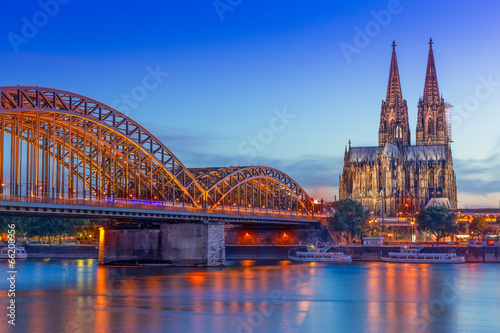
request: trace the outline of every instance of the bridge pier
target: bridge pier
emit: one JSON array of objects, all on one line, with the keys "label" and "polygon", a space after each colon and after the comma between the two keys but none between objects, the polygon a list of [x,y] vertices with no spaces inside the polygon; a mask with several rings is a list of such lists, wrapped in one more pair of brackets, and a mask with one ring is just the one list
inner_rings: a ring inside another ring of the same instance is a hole
[{"label": "bridge pier", "polygon": [[159,225],[146,227],[132,226],[121,226],[105,227],[100,230],[99,261],[100,265],[160,264],[176,266],[225,266],[225,251],[224,224],[217,222],[207,221],[205,222],[177,223],[164,223]]}]

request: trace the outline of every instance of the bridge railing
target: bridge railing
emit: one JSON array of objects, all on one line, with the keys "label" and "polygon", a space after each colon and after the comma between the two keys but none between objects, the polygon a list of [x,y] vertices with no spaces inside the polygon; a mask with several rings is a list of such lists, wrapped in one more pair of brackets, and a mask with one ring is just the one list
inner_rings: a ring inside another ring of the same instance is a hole
[{"label": "bridge railing", "polygon": [[0,202],[12,202],[38,204],[57,205],[79,206],[83,208],[92,207],[100,207],[124,209],[134,209],[164,211],[185,212],[227,215],[240,215],[249,216],[270,217],[291,218],[296,219],[300,218],[307,219],[328,217],[324,214],[314,214],[314,216],[309,216],[303,212],[299,212],[270,209],[254,207],[239,206],[229,206],[226,208],[210,209],[196,208],[178,203],[163,201],[138,200],[114,199],[105,199],[100,201],[92,200],[87,200],[76,198],[72,199],[64,198],[53,198],[34,196],[17,196],[9,194],[0,194]]}]

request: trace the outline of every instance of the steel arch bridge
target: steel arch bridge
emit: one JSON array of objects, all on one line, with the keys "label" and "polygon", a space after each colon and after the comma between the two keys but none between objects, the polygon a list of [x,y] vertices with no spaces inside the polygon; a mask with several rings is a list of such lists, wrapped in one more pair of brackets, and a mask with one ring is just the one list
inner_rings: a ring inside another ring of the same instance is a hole
[{"label": "steel arch bridge", "polygon": [[313,214],[315,209],[314,202],[293,178],[276,169],[263,166],[206,168],[188,169],[168,148],[146,129],[126,115],[96,100],[70,92],[56,89],[28,86],[0,87],[0,190],[2,195],[115,202],[130,201],[144,201],[203,209],[235,209],[251,207],[273,213],[288,213]]}]

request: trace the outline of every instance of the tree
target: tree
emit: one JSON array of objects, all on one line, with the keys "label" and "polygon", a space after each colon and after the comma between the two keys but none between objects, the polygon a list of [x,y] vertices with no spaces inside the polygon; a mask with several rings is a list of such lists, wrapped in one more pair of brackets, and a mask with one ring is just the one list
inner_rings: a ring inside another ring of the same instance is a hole
[{"label": "tree", "polygon": [[347,245],[350,239],[357,236],[362,236],[365,231],[368,227],[368,222],[371,214],[366,210],[364,208],[361,203],[350,199],[346,199],[335,202],[333,205],[335,212],[333,216],[327,219],[327,227],[330,233],[337,232],[341,232],[343,236],[346,240]]},{"label": "tree", "polygon": [[480,236],[485,236],[488,234],[497,233],[498,231],[498,227],[494,226],[490,226],[486,220],[486,218],[482,216],[475,216],[469,225],[469,234],[473,236],[475,235]]},{"label": "tree", "polygon": [[455,213],[449,209],[445,207],[430,207],[421,209],[416,215],[417,229],[421,231],[426,231],[430,233],[435,235],[437,239],[437,243],[439,243],[440,238],[446,237],[452,234],[457,234],[460,230],[460,226],[457,222],[457,217]]}]

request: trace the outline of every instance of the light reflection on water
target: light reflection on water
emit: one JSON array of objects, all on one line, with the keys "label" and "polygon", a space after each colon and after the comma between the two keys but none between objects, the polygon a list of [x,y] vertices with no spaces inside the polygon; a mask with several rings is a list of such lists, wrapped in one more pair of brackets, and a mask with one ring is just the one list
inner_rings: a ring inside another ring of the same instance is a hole
[{"label": "light reflection on water", "polygon": [[[118,267],[98,267],[96,260],[47,260],[29,259],[18,264],[16,331],[45,332],[308,332],[326,331],[355,332],[469,332],[496,331],[499,326],[500,292],[498,281],[500,265],[490,264],[438,265],[390,264],[377,262],[355,263],[349,265],[295,264],[285,261],[263,262],[250,260],[229,262],[226,268]],[[0,296],[0,302],[6,306],[8,299],[4,291]],[[6,280],[1,279],[0,290],[8,290]],[[0,269],[7,271],[6,262],[0,262]]]}]

